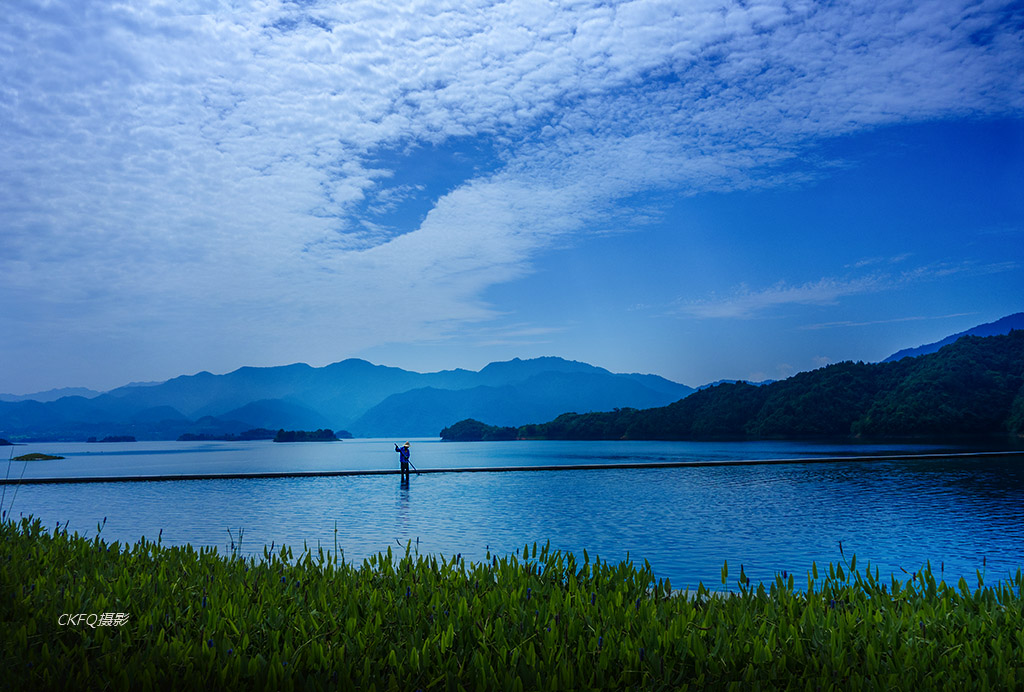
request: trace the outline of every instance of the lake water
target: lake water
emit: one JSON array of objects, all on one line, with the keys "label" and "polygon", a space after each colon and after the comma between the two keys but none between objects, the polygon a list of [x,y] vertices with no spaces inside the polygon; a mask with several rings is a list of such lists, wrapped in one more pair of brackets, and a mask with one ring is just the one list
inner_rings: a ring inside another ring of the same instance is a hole
[{"label": "lake water", "polygon": [[[6,486],[3,506],[13,517],[34,514],[51,527],[69,522],[69,530],[92,536],[105,516],[104,539],[133,543],[143,536],[169,543],[228,547],[229,533],[244,529],[243,553],[261,554],[264,545],[291,545],[296,554],[306,545],[333,549],[335,539],[349,561],[413,541],[421,554],[461,554],[469,560],[483,560],[487,552],[507,554],[535,541],[582,556],[582,550],[610,561],[648,559],[657,576],[670,578],[676,589],[703,583],[719,590],[722,562],[728,559],[733,585],[741,563],[751,580],[769,580],[784,569],[802,578],[812,565],[840,561],[840,541],[845,554],[903,578],[927,561],[949,582],[964,576],[974,585],[976,569],[984,572],[987,583],[1024,567],[1024,457],[853,461],[822,464],[731,465],[652,469],[423,474],[402,485],[397,475],[131,482]],[[36,451],[66,456],[63,461],[12,463],[7,474],[12,478],[394,469],[398,460],[391,440],[353,440],[336,443],[206,443],[38,444],[15,448],[15,455]],[[924,445],[833,445],[788,443],[550,442],[447,443],[414,439],[412,461],[419,469],[801,458],[834,455],[934,452],[940,448]]]}]

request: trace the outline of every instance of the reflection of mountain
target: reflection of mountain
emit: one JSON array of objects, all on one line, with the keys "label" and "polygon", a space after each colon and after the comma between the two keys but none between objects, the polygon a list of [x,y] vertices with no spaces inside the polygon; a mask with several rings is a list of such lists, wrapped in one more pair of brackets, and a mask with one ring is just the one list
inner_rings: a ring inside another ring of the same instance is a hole
[{"label": "reflection of mountain", "polygon": [[456,370],[422,374],[351,359],[316,369],[304,364],[267,368],[243,368],[221,376],[203,372],[154,385],[123,387],[93,398],[70,396],[47,402],[30,401],[0,402],[0,434],[15,438],[81,439],[112,434],[131,434],[141,439],[174,439],[183,433],[236,434],[251,428],[348,429],[358,435],[434,436],[451,421],[450,412],[466,413],[464,417],[497,417],[517,425],[568,410],[587,411],[612,407],[665,405],[689,394],[693,389],[652,375],[620,375],[586,364],[553,357],[493,363],[479,371]]}]

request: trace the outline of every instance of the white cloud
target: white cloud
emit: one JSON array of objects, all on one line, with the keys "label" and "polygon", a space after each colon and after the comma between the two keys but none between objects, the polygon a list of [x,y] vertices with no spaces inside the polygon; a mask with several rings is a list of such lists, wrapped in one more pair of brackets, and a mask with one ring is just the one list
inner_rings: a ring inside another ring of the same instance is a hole
[{"label": "white cloud", "polygon": [[800,329],[809,330],[818,330],[823,329],[871,326],[882,324],[888,324],[953,318],[973,315],[978,313],[954,313],[952,314],[933,316],[908,316],[883,320],[855,321],[842,321],[805,325]]},{"label": "white cloud", "polygon": [[707,299],[681,304],[676,311],[680,314],[703,318],[750,318],[780,306],[791,305],[833,305],[842,297],[885,290],[892,286],[891,281],[880,275],[846,279],[826,278],[796,286],[781,282],[765,289],[753,290],[741,285],[728,296],[721,297],[713,296]]},{"label": "white cloud", "polygon": [[520,346],[544,344],[550,342],[552,335],[562,333],[566,330],[566,326],[540,326],[522,323],[494,328],[483,328],[477,331],[474,345],[478,347],[513,346]]},{"label": "white cloud", "polygon": [[796,370],[793,366],[787,363],[781,363],[776,366],[776,377],[779,379],[785,379],[795,374]]},{"label": "white cloud", "polygon": [[[776,308],[793,305],[835,305],[844,297],[897,290],[916,283],[936,280],[955,275],[976,275],[1011,271],[1017,268],[1016,263],[1008,262],[983,265],[968,261],[957,263],[946,263],[921,266],[895,274],[881,272],[859,276],[827,277],[795,286],[783,280],[769,287],[754,290],[742,284],[725,296],[712,295],[700,300],[680,301],[671,309],[674,314],[702,318],[732,318],[745,319],[771,314]],[[880,322],[857,323],[844,321],[810,325],[804,329],[817,329],[839,326],[861,326]],[[925,318],[900,318],[894,321]]]},{"label": "white cloud", "polygon": [[[11,323],[38,331],[49,310],[65,330],[86,330],[97,321],[129,330],[142,314],[159,315],[169,331],[201,339],[192,323],[222,325],[213,338],[284,351],[295,338],[295,325],[313,326],[301,357],[319,361],[384,341],[439,336],[497,313],[480,298],[487,287],[525,275],[540,251],[565,242],[614,212],[614,201],[641,191],[671,189],[680,193],[774,185],[815,171],[783,172],[777,167],[817,140],[888,123],[954,116],[1020,114],[1024,101],[1021,36],[1004,19],[1013,7],[1004,2],[763,3],[743,5],[706,2],[444,2],[244,3],[44,3],[24,1],[6,7],[0,30],[0,181],[0,295]],[[377,152],[456,138],[486,138],[498,151],[498,164],[439,197],[419,227],[394,229],[380,219],[421,181],[391,182],[393,171],[375,164]],[[849,294],[881,289],[876,278],[864,277],[767,288],[689,307],[690,313],[747,315],[780,303],[828,303]]]},{"label": "white cloud", "polygon": [[847,268],[853,268],[860,269],[866,267],[882,265],[892,265],[902,263],[911,257],[911,253],[904,253],[889,257],[872,257],[861,259],[851,265],[847,265]]}]

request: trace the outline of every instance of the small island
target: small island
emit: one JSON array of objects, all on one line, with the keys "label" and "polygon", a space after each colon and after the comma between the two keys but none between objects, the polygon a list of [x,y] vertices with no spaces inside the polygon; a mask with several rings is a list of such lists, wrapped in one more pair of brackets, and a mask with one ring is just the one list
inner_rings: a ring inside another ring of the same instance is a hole
[{"label": "small island", "polygon": [[66,457],[61,456],[57,456],[40,453],[31,453],[12,458],[15,461],[31,461],[54,460],[61,460]]},{"label": "small island", "polygon": [[346,431],[338,431],[337,435],[334,431],[327,429],[319,429],[315,431],[286,431],[280,428],[273,440],[275,442],[309,442],[338,441],[342,438],[350,438],[353,436]]},{"label": "small island", "polygon": [[108,443],[131,442],[136,442],[137,440],[134,436],[126,435],[120,436],[108,436],[98,440],[96,437],[90,437],[85,441],[88,443]]},{"label": "small island", "polygon": [[443,429],[439,434],[443,441],[500,441],[517,440],[519,431],[514,427],[491,426],[475,419],[466,419]]}]

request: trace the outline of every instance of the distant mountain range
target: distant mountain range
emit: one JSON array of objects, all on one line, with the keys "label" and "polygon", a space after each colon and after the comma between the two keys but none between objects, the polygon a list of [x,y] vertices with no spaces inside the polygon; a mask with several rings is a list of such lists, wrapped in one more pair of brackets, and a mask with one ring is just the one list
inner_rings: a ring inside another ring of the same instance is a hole
[{"label": "distant mountain range", "polygon": [[955,342],[963,336],[973,336],[986,337],[1006,334],[1013,330],[1024,329],[1024,311],[1004,317],[994,322],[982,324],[962,332],[947,337],[939,341],[913,348],[903,349],[891,355],[881,362],[888,362],[897,361],[906,357],[915,357],[935,353],[941,348]]},{"label": "distant mountain range", "polygon": [[0,402],[9,402],[28,401],[47,402],[56,401],[57,399],[69,396],[79,396],[85,398],[93,398],[102,394],[101,392],[85,388],[73,387],[55,389],[24,395],[16,395],[4,393],[0,393]]},{"label": "distant mountain range", "polygon": [[443,439],[484,439],[487,435],[533,439],[610,440],[719,440],[827,438],[874,438],[999,436],[1007,441],[1024,436],[1024,329],[987,337],[965,336],[931,354],[884,363],[837,363],[760,387],[744,383],[722,384],[699,391],[665,407],[561,415],[546,423],[526,425],[509,432],[476,420],[463,421],[442,432]]},{"label": "distant mountain range", "polygon": [[245,367],[222,376],[203,372],[158,384],[130,385],[101,394],[89,392],[43,400],[0,401],[0,437],[11,439],[83,440],[90,436],[132,435],[139,439],[174,439],[184,433],[215,435],[237,434],[253,428],[347,430],[358,436],[436,436],[443,427],[463,417],[485,417],[513,426],[544,419],[568,410],[583,412],[618,407],[648,407],[669,404],[695,391],[691,388],[654,375],[618,374],[584,363],[551,357],[493,363],[478,372],[460,369],[423,374],[352,359],[317,368],[302,364],[265,368]]},{"label": "distant mountain range", "polygon": [[[0,436],[12,440],[81,440],[128,434],[139,439],[174,439],[185,433],[210,436],[238,435],[254,428],[302,430],[345,430],[361,437],[392,436],[434,436],[454,422],[471,418],[502,427],[515,427],[552,419],[561,414],[664,407],[691,395],[696,389],[654,375],[618,374],[589,364],[552,357],[492,363],[478,372],[460,369],[424,374],[352,359],[318,368],[302,364],[263,368],[244,367],[222,376],[204,372],[157,383],[133,383],[105,393],[79,388],[65,388],[21,396],[0,394]],[[882,362],[933,353],[964,335],[989,336],[1024,328],[1024,313],[1018,313],[927,345],[901,351]],[[787,385],[766,381],[759,384],[764,392],[785,390]],[[699,388],[719,390],[727,380]]]}]

